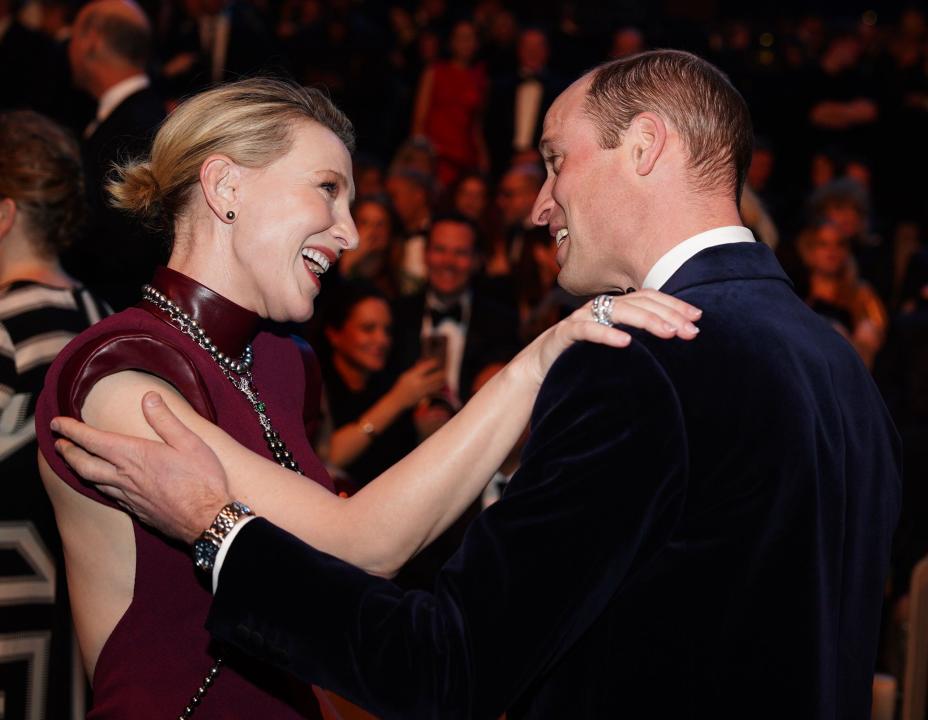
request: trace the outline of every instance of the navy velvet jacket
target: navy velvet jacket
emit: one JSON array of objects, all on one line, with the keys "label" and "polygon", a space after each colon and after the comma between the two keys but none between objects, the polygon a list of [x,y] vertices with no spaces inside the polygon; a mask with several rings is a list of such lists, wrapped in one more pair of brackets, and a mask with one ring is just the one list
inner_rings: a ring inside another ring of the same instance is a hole
[{"label": "navy velvet jacket", "polygon": [[850,345],[796,297],[771,252],[762,245],[736,244],[706,249],[684,265],[663,288],[705,310],[696,341],[663,340],[638,332],[627,350],[583,343],[568,350],[553,366],[538,396],[522,466],[502,500],[477,517],[458,552],[443,569],[432,592],[407,592],[307,546],[262,519],[248,524],[229,549],[208,625],[215,636],[389,718],[536,718],[869,718],[871,681],[890,542],[900,509],[900,444],[876,387]]}]

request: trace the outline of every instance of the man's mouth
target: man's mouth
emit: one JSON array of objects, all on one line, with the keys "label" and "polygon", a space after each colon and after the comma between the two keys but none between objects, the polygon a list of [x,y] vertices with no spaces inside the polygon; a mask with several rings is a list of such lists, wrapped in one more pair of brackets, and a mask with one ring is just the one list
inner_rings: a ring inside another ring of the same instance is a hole
[{"label": "man's mouth", "polygon": [[301,254],[310,270],[318,277],[327,271],[330,266],[330,261],[328,257],[320,251],[313,248],[303,248]]},{"label": "man's mouth", "polygon": [[565,241],[569,237],[569,232],[568,228],[564,227],[557,231],[555,238],[556,246],[559,248]]}]

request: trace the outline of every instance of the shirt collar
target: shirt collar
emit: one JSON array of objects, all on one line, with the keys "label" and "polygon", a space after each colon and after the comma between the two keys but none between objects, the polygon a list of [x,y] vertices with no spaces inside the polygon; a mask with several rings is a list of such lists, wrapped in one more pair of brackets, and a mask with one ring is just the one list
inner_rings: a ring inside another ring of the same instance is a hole
[{"label": "shirt collar", "polygon": [[642,284],[642,288],[660,289],[681,266],[691,258],[701,251],[713,246],[741,242],[754,242],[755,238],[748,228],[741,226],[726,226],[712,229],[698,234],[683,241],[672,248],[657,261],[646,276]]},{"label": "shirt collar", "polygon": [[101,123],[129,96],[149,86],[151,80],[144,74],[138,74],[121,81],[107,90],[100,98],[96,115],[97,122]]}]

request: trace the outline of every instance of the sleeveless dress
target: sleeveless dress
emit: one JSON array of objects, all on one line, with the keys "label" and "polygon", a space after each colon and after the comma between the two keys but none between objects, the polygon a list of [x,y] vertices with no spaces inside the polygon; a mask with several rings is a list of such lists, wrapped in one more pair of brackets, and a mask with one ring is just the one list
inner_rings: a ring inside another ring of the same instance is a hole
[{"label": "sleeveless dress", "polygon": [[[203,625],[212,599],[207,578],[199,576],[192,563],[189,549],[132,519],[137,554],[133,600],[101,650],[93,678],[94,705],[87,718],[156,719],[179,716],[220,653],[226,662],[192,718],[320,718],[329,700],[320,692],[214,644]],[[83,401],[97,380],[125,369],[143,370],[170,382],[201,415],[217,424],[244,446],[266,457],[270,457],[257,416],[247,399],[226,378],[210,355],[174,326],[151,303],[143,303],[101,321],[71,342],[52,364],[36,410],[36,427],[40,450],[54,471],[77,492],[114,508],[114,502],[78,479],[55,451],[49,421],[58,414],[79,417]],[[161,267],[152,283],[198,322],[223,352],[237,359],[248,342],[254,347],[253,379],[273,424],[307,477],[332,490],[330,478],[306,439],[303,408],[318,412],[319,370],[307,345],[301,348],[294,340],[258,330],[259,317],[183,275]]]}]

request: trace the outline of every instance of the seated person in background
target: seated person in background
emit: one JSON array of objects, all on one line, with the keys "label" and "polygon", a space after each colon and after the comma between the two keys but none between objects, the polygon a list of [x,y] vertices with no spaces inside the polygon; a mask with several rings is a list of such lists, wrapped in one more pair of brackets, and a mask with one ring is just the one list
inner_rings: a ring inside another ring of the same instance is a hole
[{"label": "seated person in background", "polygon": [[851,256],[849,241],[841,236],[838,228],[832,223],[825,222],[803,231],[798,240],[799,252],[808,273],[808,290],[805,301],[817,312],[832,321],[836,328],[850,340],[868,368],[872,369],[875,356],[885,340],[887,321],[886,311],[882,302],[869,284],[859,278],[854,260]]},{"label": "seated person in background", "polygon": [[452,410],[459,407],[461,400],[470,396],[475,377],[488,364],[508,361],[517,351],[517,318],[514,310],[487,296],[474,287],[473,280],[479,265],[478,230],[470,220],[462,216],[448,215],[437,219],[432,225],[426,249],[427,284],[424,291],[399,301],[396,308],[396,352],[394,359],[398,368],[409,368],[423,355],[424,339],[436,336],[445,337],[447,399]]},{"label": "seated person in background", "polygon": [[317,445],[324,460],[347,475],[358,486],[363,486],[414,449],[419,441],[413,418],[413,410],[420,401],[441,389],[445,382],[443,371],[433,359],[420,361],[398,377],[385,369],[392,344],[392,314],[386,297],[370,284],[349,280],[334,293],[322,324],[328,351],[322,354],[323,381],[325,390],[328,437],[323,436]]},{"label": "seated person in background", "polygon": [[[80,668],[76,668],[62,550],[53,510],[39,479],[34,415],[36,402],[51,361],[70,340],[109,312],[109,308],[62,270],[58,254],[68,245],[84,219],[84,188],[78,144],[64,130],[46,118],[29,110],[0,114],[0,477],[3,481],[0,497],[0,525],[6,529],[6,561],[0,571],[0,604],[6,617],[0,635],[0,691],[8,717],[71,717],[70,702],[82,716],[84,683],[80,680]],[[30,581],[35,589],[26,599],[16,590]]]}]

